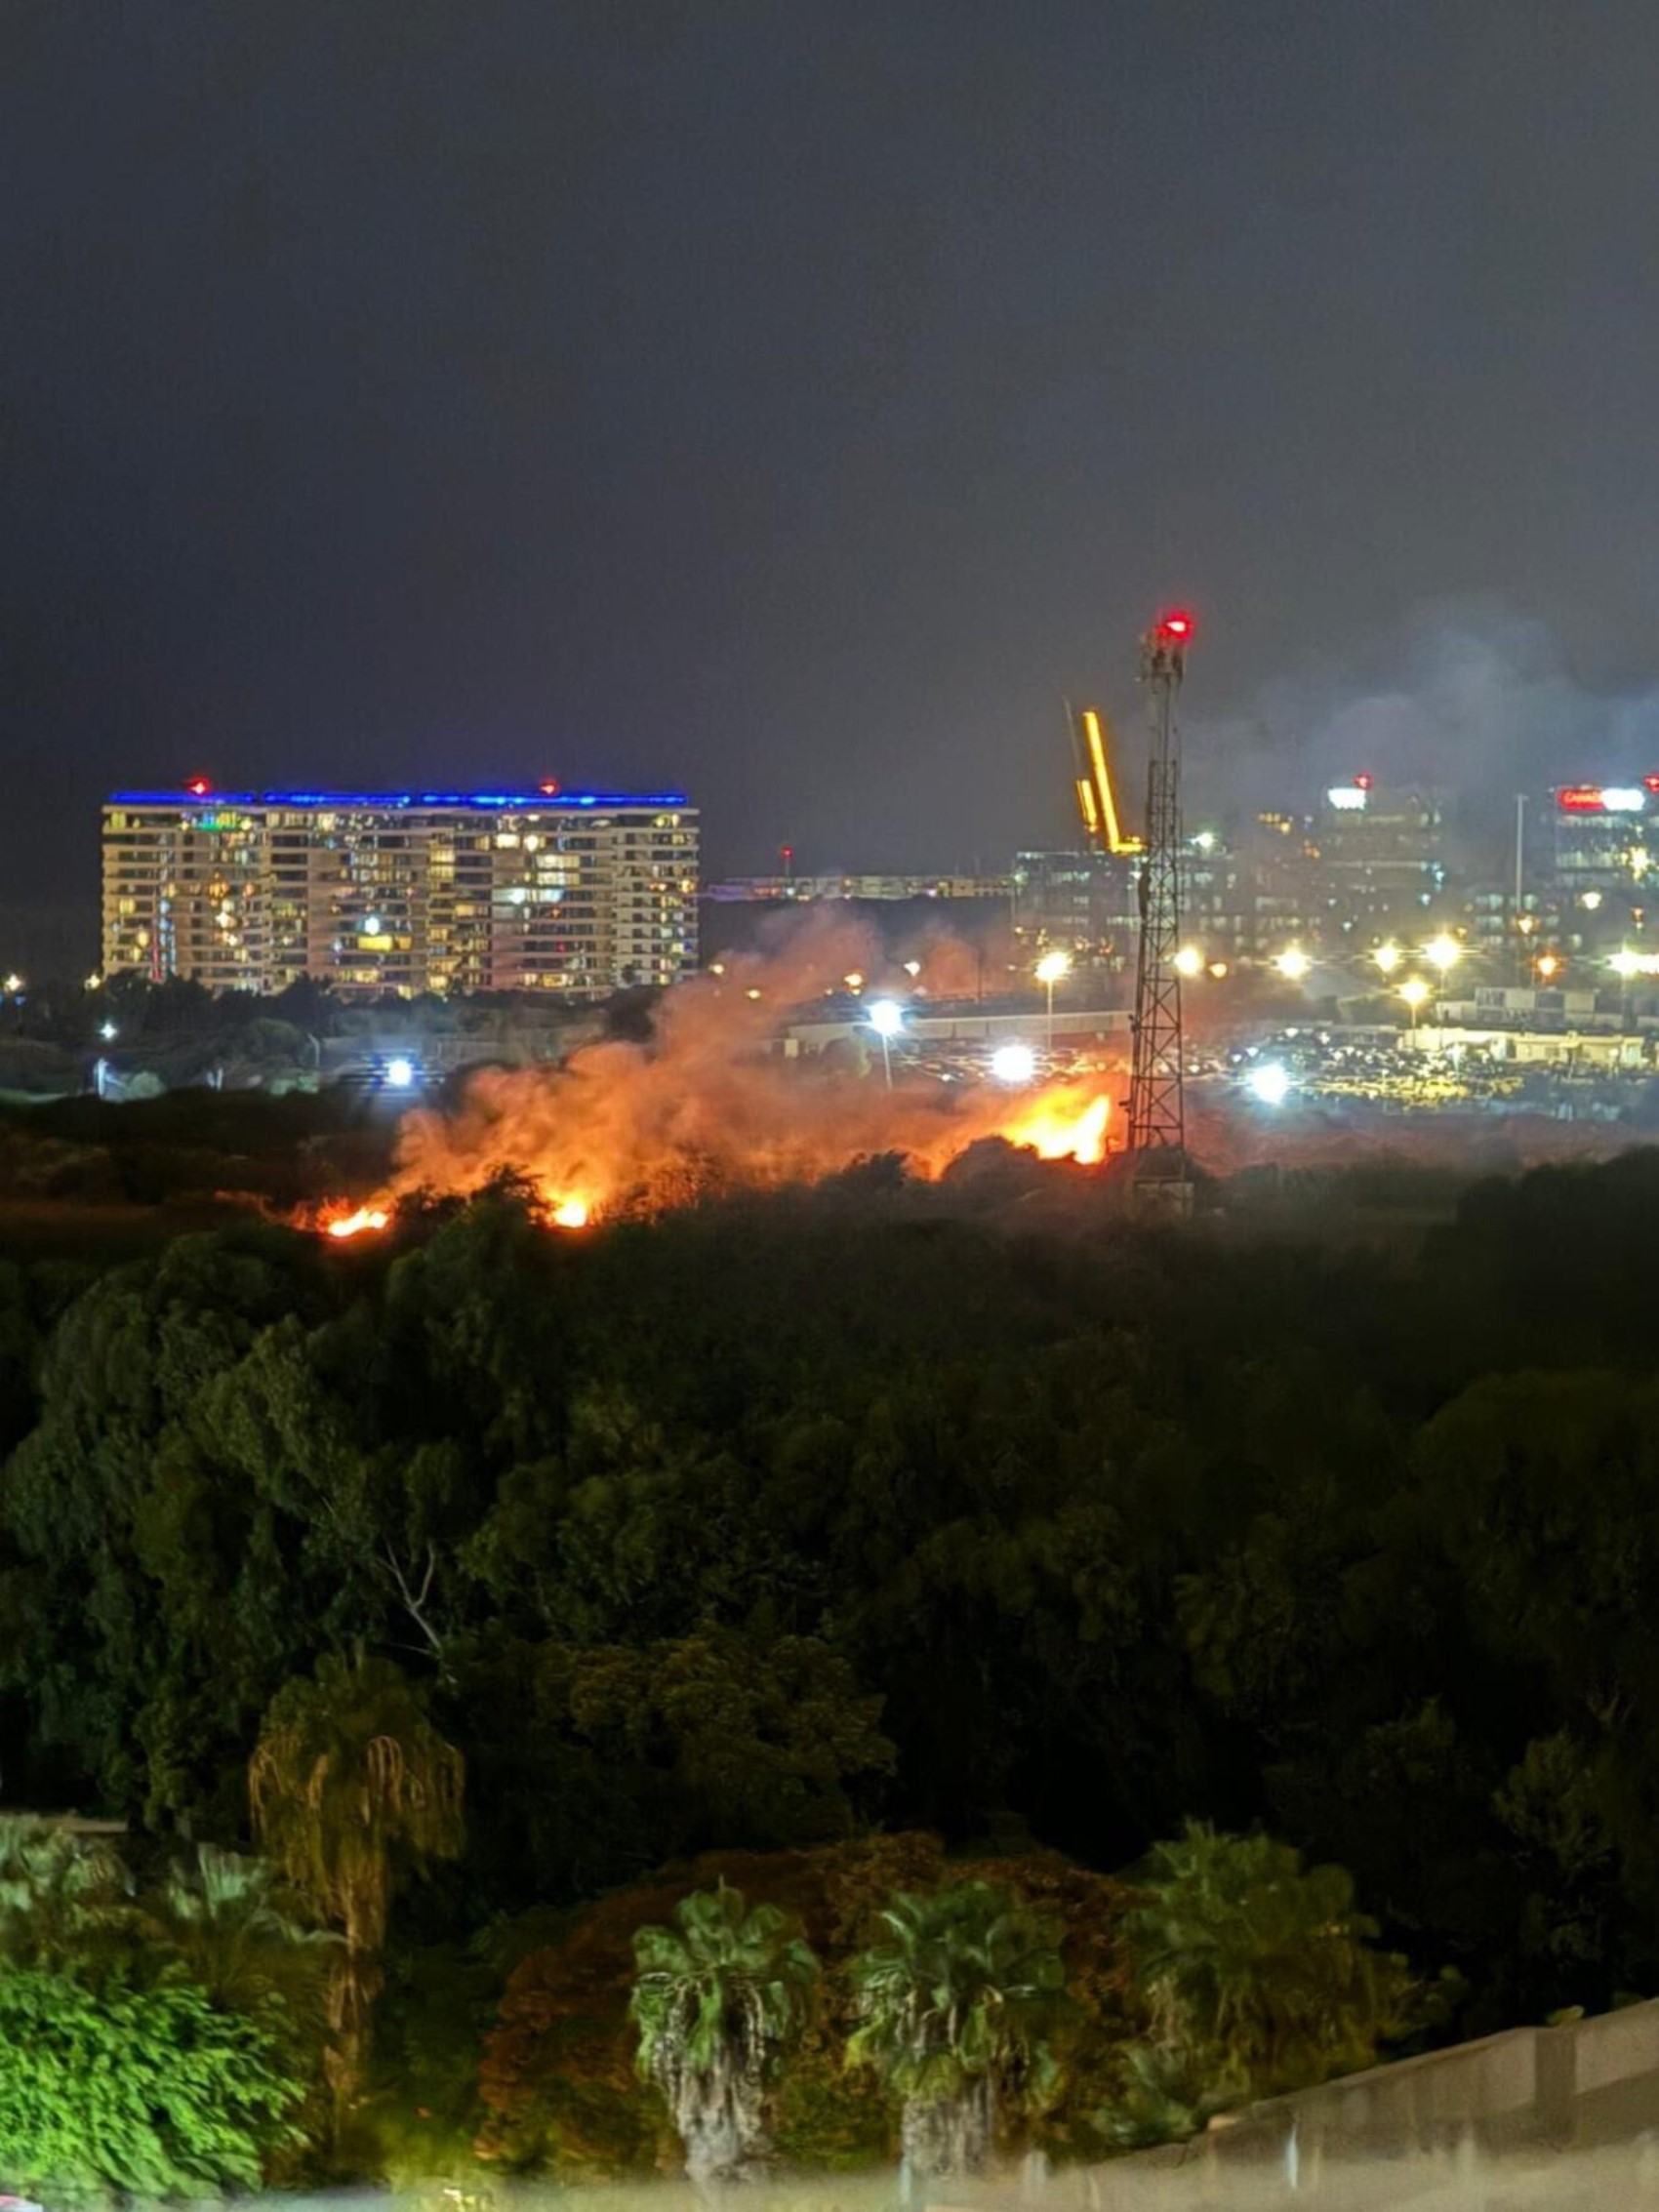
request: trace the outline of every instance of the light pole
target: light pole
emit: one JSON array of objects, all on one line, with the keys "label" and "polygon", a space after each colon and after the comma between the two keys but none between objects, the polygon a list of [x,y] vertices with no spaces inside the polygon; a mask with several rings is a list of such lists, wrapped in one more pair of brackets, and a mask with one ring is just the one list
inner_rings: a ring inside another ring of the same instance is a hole
[{"label": "light pole", "polygon": [[880,999],[871,1005],[869,1012],[870,1024],[879,1037],[882,1049],[885,1084],[889,1090],[892,1085],[890,1050],[890,1040],[903,1029],[903,1011],[897,1002],[890,999]]},{"label": "light pole", "polygon": [[1421,976],[1411,976],[1399,987],[1399,995],[1409,1008],[1411,1029],[1415,1034],[1420,1009],[1430,996],[1431,986]]},{"label": "light pole", "polygon": [[1034,972],[1036,980],[1047,987],[1046,1041],[1049,1056],[1052,1060],[1054,1041],[1054,992],[1056,985],[1070,973],[1072,965],[1071,956],[1062,949],[1057,948],[1044,954],[1037,963]]}]

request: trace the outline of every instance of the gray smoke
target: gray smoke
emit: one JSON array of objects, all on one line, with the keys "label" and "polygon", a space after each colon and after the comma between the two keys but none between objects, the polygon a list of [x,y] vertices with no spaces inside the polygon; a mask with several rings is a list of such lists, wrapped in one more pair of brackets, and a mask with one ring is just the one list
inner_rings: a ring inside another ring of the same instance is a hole
[{"label": "gray smoke", "polygon": [[1323,787],[1368,770],[1381,784],[1423,783],[1462,795],[1470,825],[1506,819],[1517,791],[1533,792],[1558,783],[1630,781],[1659,770],[1659,685],[1601,689],[1575,673],[1568,646],[1548,627],[1490,603],[1425,612],[1370,668],[1328,666],[1266,686],[1251,712],[1208,720],[1195,701],[1184,717],[1190,811],[1311,806]]}]

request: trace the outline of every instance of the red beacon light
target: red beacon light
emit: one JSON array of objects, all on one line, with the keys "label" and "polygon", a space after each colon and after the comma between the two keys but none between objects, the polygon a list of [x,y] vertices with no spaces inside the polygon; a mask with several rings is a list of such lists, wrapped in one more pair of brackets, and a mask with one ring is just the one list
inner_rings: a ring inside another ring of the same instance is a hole
[{"label": "red beacon light", "polygon": [[209,780],[198,775],[187,782],[185,788],[190,795],[197,798],[204,798],[209,795],[212,787]]},{"label": "red beacon light", "polygon": [[1354,777],[1355,787],[1362,791],[1369,791],[1373,786],[1373,776],[1368,772],[1361,772]]},{"label": "red beacon light", "polygon": [[1192,614],[1183,608],[1165,612],[1159,618],[1155,628],[1159,637],[1172,644],[1185,645],[1191,642],[1195,626]]},{"label": "red beacon light", "polygon": [[557,779],[551,778],[546,778],[540,783],[539,787],[541,794],[550,798],[558,795],[561,787]]}]

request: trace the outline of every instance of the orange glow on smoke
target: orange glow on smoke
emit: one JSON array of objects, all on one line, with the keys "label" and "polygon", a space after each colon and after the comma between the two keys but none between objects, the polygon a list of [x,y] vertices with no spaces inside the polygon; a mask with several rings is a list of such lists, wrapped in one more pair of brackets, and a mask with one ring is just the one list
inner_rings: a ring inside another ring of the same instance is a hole
[{"label": "orange glow on smoke", "polygon": [[866,1024],[853,1020],[823,1057],[787,1058],[778,1034],[789,1007],[813,1008],[851,972],[905,993],[911,979],[858,926],[813,922],[767,958],[741,955],[668,991],[658,1006],[651,1042],[603,1041],[577,1050],[561,1066],[479,1069],[453,1112],[417,1106],[401,1121],[392,1185],[352,1213],[343,1201],[315,1224],[342,1238],[384,1227],[400,1197],[419,1193],[465,1198],[504,1177],[530,1183],[548,1226],[578,1231],[602,1219],[652,1214],[725,1192],[808,1185],[875,1157],[899,1154],[916,1179],[935,1180],[975,1144],[995,1137],[1047,1160],[1098,1164],[1107,1154],[1112,1072],[1022,1093],[993,1082],[944,1082],[904,1066],[905,1038],[894,1047],[891,1089]]}]

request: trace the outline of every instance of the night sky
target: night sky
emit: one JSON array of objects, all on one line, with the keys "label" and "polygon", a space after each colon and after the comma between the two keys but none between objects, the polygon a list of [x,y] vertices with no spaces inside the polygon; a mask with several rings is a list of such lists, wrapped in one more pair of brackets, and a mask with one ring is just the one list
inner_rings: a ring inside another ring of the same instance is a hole
[{"label": "night sky", "polygon": [[1134,711],[1134,637],[1161,600],[1190,599],[1206,623],[1187,691],[1191,780],[1310,775],[1366,745],[1513,787],[1524,769],[1594,775],[1658,734],[1659,14],[1628,5],[1333,0],[0,0],[0,961],[95,948],[96,802],[115,783],[533,780],[682,784],[704,805],[709,869],[759,869],[789,839],[804,865],[1004,865],[1015,844],[1069,838],[1062,691]]}]

